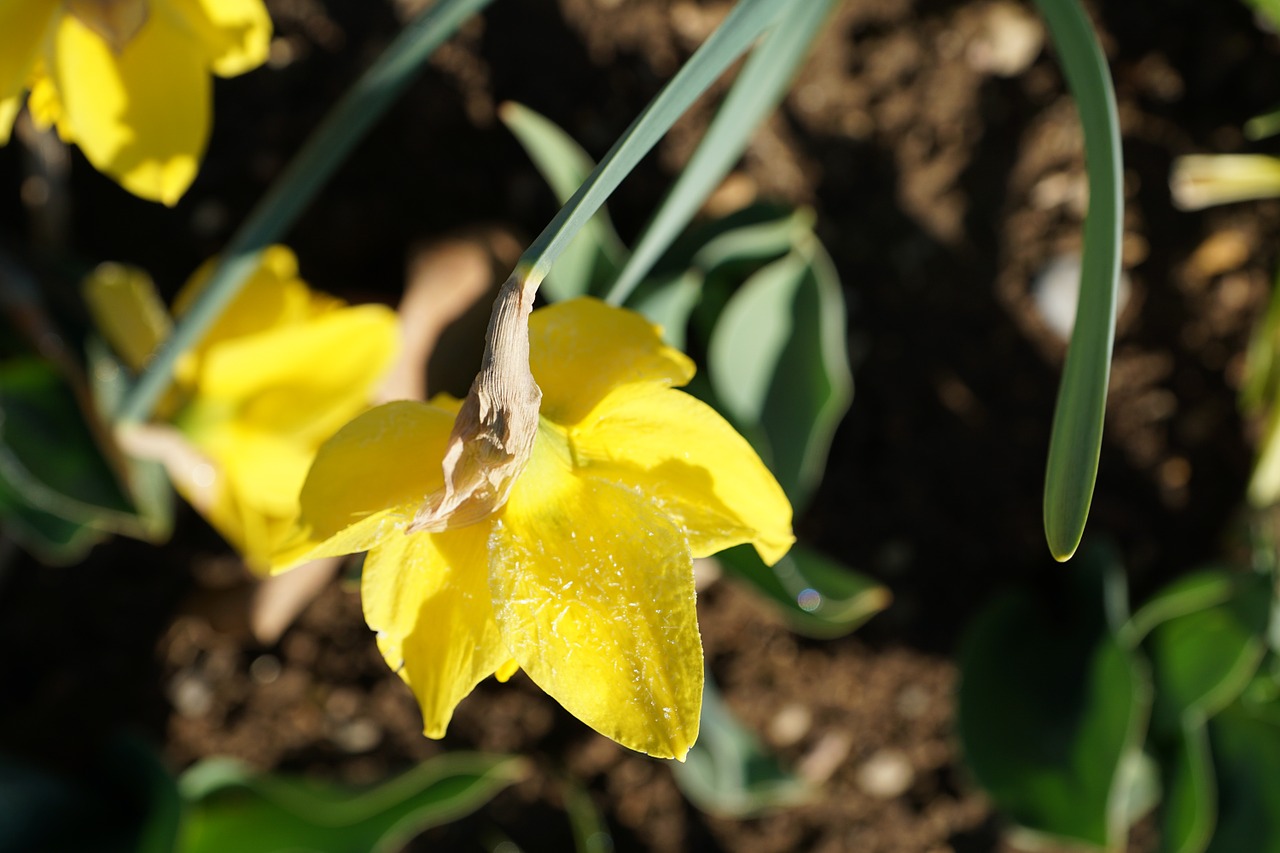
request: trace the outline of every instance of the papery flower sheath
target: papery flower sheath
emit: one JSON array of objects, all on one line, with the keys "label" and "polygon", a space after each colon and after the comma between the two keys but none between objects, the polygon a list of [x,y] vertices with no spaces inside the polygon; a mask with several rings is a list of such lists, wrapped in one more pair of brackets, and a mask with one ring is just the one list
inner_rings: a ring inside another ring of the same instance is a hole
[{"label": "papery flower sheath", "polygon": [[0,145],[7,140],[24,91],[29,91],[28,107],[38,127],[55,127],[63,140],[76,143],[94,167],[137,196],[174,205],[194,180],[209,136],[212,107],[212,74],[230,78],[255,68],[266,60],[272,28],[263,0],[0,0]]},{"label": "papery flower sheath", "polygon": [[531,454],[501,502],[459,523],[423,526],[423,506],[435,507],[446,483],[442,466],[460,403],[451,399],[388,403],[358,416],[321,447],[302,490],[300,538],[278,558],[281,567],[318,557],[368,550],[362,581],[363,612],[389,665],[407,682],[420,703],[427,736],[442,737],[456,706],[482,680],[495,673],[502,680],[519,669],[584,723],[625,746],[659,757],[683,758],[698,735],[704,666],[696,616],[692,560],[738,544],[751,542],[767,563],[778,561],[792,545],[791,507],[780,487],[747,442],[707,405],[679,390],[695,372],[687,356],[663,344],[658,330],[639,315],[584,297],[535,311],[529,319],[529,366],[543,394]]},{"label": "papery flower sheath", "polygon": [[[398,352],[400,335],[396,312],[382,305],[349,306],[336,298],[311,290],[299,277],[296,256],[284,246],[265,249],[261,264],[198,344],[178,359],[173,386],[160,407],[159,418],[173,426],[190,452],[177,456],[160,451],[177,489],[244,557],[249,567],[265,573],[273,555],[296,522],[299,492],[318,447],[347,421],[367,408]],[[109,265],[86,281],[86,295],[100,329],[130,367],[138,368],[167,333],[171,321],[143,273]],[[175,299],[175,313],[180,317],[206,283],[212,264],[203,266]]]}]

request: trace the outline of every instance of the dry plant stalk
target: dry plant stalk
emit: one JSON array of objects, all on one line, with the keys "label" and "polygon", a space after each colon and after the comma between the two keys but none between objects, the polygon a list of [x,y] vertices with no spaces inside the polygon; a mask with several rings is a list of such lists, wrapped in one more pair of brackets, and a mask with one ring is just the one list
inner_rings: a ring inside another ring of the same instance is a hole
[{"label": "dry plant stalk", "polygon": [[439,532],[479,522],[504,505],[513,485],[530,458],[537,430],[542,393],[530,372],[528,323],[538,285],[518,270],[502,285],[491,314],[481,367],[456,418],[443,461],[444,486],[427,497],[406,532]]}]

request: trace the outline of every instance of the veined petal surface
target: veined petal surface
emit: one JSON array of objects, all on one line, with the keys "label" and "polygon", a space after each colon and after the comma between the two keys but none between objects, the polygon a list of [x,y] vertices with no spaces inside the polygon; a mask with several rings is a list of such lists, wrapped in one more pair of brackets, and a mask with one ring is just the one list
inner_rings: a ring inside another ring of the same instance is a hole
[{"label": "veined petal surface", "polygon": [[425,496],[444,485],[441,463],[454,419],[452,413],[428,404],[411,401],[398,401],[375,407],[355,418],[321,446],[300,494],[302,522],[310,528],[312,541],[319,542],[329,539],[355,523],[386,510],[403,510],[411,518]]},{"label": "veined petal surface", "polygon": [[422,710],[426,736],[441,738],[457,704],[482,680],[492,674],[510,658],[493,619],[486,560],[489,525],[484,523],[437,534],[393,534],[368,553],[362,576],[361,594],[366,621],[375,632],[385,660],[411,687]]},{"label": "veined petal surface", "polygon": [[571,425],[587,415],[613,387],[634,382],[655,382],[670,386],[686,384],[694,374],[694,363],[681,352],[663,343],[659,330],[638,313],[612,307],[597,299],[585,297],[554,304],[533,312],[529,322],[531,372],[543,392],[542,415],[558,424]]},{"label": "veined petal surface", "polygon": [[791,527],[792,509],[786,495],[748,442],[709,406],[684,392],[651,384],[635,384],[617,388],[569,433],[576,463],[582,467],[584,475],[625,483],[654,498],[686,531],[694,557],[708,556],[733,545],[752,542],[765,562],[772,565],[788,551],[794,541]]},{"label": "veined petal surface", "polygon": [[66,14],[59,22],[54,39],[52,76],[64,110],[59,129],[69,132],[94,167],[110,175],[133,194],[173,206],[193,181],[208,138],[211,110],[211,84],[206,59],[196,42],[163,15],[153,15],[119,55],[112,52],[103,39],[74,17]]},{"label": "veined petal surface", "polygon": [[683,533],[647,497],[620,486],[573,475],[566,447],[557,447],[544,429],[536,441],[533,459],[515,486],[505,509],[496,517],[489,545],[489,577],[495,616],[507,649],[532,680],[583,722],[625,746],[656,756],[683,759],[697,737],[703,682],[702,648],[697,625],[691,555]]}]

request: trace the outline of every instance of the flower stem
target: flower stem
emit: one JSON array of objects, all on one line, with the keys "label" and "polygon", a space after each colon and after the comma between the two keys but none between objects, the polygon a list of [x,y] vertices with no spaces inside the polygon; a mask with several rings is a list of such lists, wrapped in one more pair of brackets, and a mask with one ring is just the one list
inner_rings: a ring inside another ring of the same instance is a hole
[{"label": "flower stem", "polygon": [[469,17],[484,8],[492,0],[439,0],[410,23],[335,105],[229,241],[209,282],[170,336],[159,348],[123,403],[118,418],[121,423],[146,421],[169,382],[178,356],[196,344],[237,293],[257,265],[261,251],[282,237],[353,149],[414,78],[416,71]]}]

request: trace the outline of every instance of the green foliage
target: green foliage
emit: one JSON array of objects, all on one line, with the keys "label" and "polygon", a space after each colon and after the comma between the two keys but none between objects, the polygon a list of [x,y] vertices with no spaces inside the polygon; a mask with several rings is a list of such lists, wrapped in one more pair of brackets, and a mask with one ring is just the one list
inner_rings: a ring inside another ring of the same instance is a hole
[{"label": "green foliage", "polygon": [[19,357],[0,364],[0,522],[8,534],[47,564],[66,564],[78,561],[105,532],[117,532],[154,540],[167,536],[163,481],[152,476],[128,477],[129,465],[117,454],[89,400],[80,399],[51,363],[34,357]]},{"label": "green foliage", "polygon": [[[1263,766],[1260,759],[1223,749],[1239,726],[1257,728],[1239,715],[1242,708],[1275,726],[1280,718],[1256,710],[1279,708],[1280,687],[1269,670],[1258,673],[1266,655],[1276,593],[1269,574],[1210,567],[1168,584],[1129,618],[1120,602],[1124,576],[1113,560],[1096,572],[1092,554],[1073,595],[1056,595],[1053,608],[1025,594],[1011,595],[986,610],[973,624],[961,661],[960,732],[969,765],[1003,811],[1024,828],[1114,850],[1132,822],[1158,800],[1163,850],[1179,853],[1202,853],[1206,850],[1279,849],[1280,839],[1251,804],[1235,805],[1236,792]],[[1245,838],[1227,817],[1238,813],[1259,846],[1231,847],[1222,838]],[[1154,761],[1162,792],[1155,797],[1143,766]],[[1094,577],[1092,596],[1080,582]]]},{"label": "green foliage", "polygon": [[1052,605],[1026,594],[1012,593],[995,602],[972,623],[961,653],[962,678],[958,711],[960,736],[968,764],[1003,812],[1027,830],[1107,848],[1116,847],[1126,829],[1129,775],[1139,759],[1150,696],[1143,661],[1120,641],[1108,617],[1103,592],[1119,570],[1110,555],[1097,551],[1084,556],[1071,581],[1074,586],[1056,595]]},{"label": "green foliage", "polygon": [[801,544],[797,545],[773,567],[766,566],[751,546],[739,546],[721,553],[718,559],[728,571],[776,605],[794,632],[816,638],[834,638],[850,633],[888,606],[893,597],[883,585],[828,558]]},{"label": "green foliage", "polygon": [[683,793],[703,811],[729,818],[744,818],[772,810],[802,803],[810,792],[803,781],[783,770],[777,762],[733,716],[720,695],[709,672],[705,679],[699,739],[683,763],[672,763],[673,774]]},{"label": "green foliage", "polygon": [[213,853],[233,850],[248,853],[291,851],[314,853],[355,853],[359,851],[393,851],[426,829],[456,820],[480,807],[502,789],[527,777],[530,768],[523,759],[506,756],[459,753],[447,753],[369,791],[357,791],[340,786],[254,773],[230,760],[208,760],[185,772],[178,784],[187,805],[177,849],[185,853]]}]

